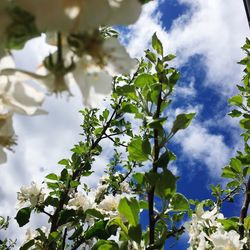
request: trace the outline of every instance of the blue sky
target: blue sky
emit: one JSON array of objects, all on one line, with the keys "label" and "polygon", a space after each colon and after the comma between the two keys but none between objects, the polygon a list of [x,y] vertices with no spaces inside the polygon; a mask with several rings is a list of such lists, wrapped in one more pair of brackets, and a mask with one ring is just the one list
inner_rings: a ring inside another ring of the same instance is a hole
[{"label": "blue sky", "polygon": [[[226,115],[230,109],[227,105],[227,98],[236,93],[235,84],[240,82],[242,75],[242,69],[237,63],[243,56],[240,48],[249,32],[247,21],[244,10],[243,1],[227,0],[166,0],[164,1],[154,1],[145,6],[141,17],[136,24],[124,30],[123,40],[127,45],[127,49],[132,56],[142,56],[144,51],[149,45],[152,34],[156,31],[163,43],[166,53],[176,53],[175,66],[182,72],[182,77],[176,90],[175,97],[172,107],[172,116],[185,111],[196,111],[197,115],[192,125],[185,131],[179,133],[170,146],[179,159],[172,166],[182,178],[179,182],[179,191],[184,193],[190,198],[204,199],[210,196],[209,184],[220,182],[220,169],[226,165],[237,149],[241,148],[240,132],[236,121]],[[48,97],[43,107],[50,112],[45,116],[28,117],[16,116],[14,122],[15,130],[18,136],[18,145],[15,149],[15,153],[8,152],[8,162],[0,167],[0,180],[2,184],[0,188],[1,203],[0,214],[15,214],[16,193],[21,185],[27,185],[33,180],[40,182],[47,173],[59,169],[56,164],[61,159],[70,155],[70,149],[79,139],[81,118],[78,112],[82,107],[81,98],[76,88],[72,90],[75,95],[72,99]],[[29,54],[23,58],[24,52],[16,53],[16,60],[19,66],[30,69],[40,61],[43,54],[47,54],[47,49],[41,46],[41,41],[26,46],[26,50]],[[229,205],[224,210],[227,215],[238,215],[239,211],[238,205]],[[172,249],[186,249],[185,238]],[[15,224],[10,227],[10,235],[16,233]],[[97,162],[97,166],[108,160],[106,158]],[[102,170],[96,167],[98,177],[102,174]],[[35,55],[34,51],[39,48],[41,55]],[[97,184],[94,178],[89,181],[91,185]],[[34,226],[42,222],[34,220]]]}]

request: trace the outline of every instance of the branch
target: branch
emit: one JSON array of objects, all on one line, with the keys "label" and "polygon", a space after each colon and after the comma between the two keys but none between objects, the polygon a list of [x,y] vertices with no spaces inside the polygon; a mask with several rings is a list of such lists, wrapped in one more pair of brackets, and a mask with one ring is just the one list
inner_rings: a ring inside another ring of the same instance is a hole
[{"label": "branch", "polygon": [[250,177],[249,175],[248,181],[246,185],[245,199],[244,200],[240,213],[240,235],[242,239],[244,236],[244,230],[243,223],[244,225],[244,220],[247,216],[248,209],[250,201]]}]

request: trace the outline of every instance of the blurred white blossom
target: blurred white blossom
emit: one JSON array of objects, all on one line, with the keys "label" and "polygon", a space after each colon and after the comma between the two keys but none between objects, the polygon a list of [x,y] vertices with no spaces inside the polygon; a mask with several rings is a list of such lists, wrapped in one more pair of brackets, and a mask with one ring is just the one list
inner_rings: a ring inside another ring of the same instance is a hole
[{"label": "blurred white blossom", "polygon": [[0,113],[11,112],[15,112],[20,114],[29,115],[41,114],[45,112],[39,108],[44,100],[44,94],[38,91],[34,88],[23,82],[21,78],[15,75],[3,75],[3,70],[4,68],[14,69],[15,66],[12,58],[8,56],[1,59],[0,64]]},{"label": "blurred white blossom", "polygon": [[134,23],[139,17],[141,10],[141,5],[138,0],[52,0],[54,1],[46,0],[16,0],[15,2],[21,7],[35,16],[37,27],[43,31],[47,30],[52,31],[62,31],[70,33],[83,32],[90,29],[95,29],[102,25],[125,25]]},{"label": "blurred white blossom", "polygon": [[222,229],[220,230],[218,230],[210,236],[210,238],[214,247],[213,249],[216,250],[222,250],[226,249],[235,250],[241,250],[243,246],[246,242],[246,239],[240,240],[240,236],[236,231],[232,230],[228,232],[227,232]]}]

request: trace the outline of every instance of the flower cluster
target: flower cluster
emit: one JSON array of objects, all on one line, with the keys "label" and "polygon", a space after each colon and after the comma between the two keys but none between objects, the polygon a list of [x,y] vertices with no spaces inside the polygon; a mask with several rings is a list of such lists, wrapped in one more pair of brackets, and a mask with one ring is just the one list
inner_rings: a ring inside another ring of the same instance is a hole
[{"label": "flower cluster", "polygon": [[44,202],[45,192],[44,194],[43,189],[38,186],[37,183],[33,182],[32,182],[30,186],[24,187],[26,186],[21,187],[20,192],[17,193],[17,198],[19,202],[18,206],[21,207],[25,204],[27,204],[33,208],[40,205]]},{"label": "flower cluster", "polygon": [[240,240],[240,236],[235,230],[226,231],[223,226],[219,221],[219,220],[224,218],[223,214],[219,213],[216,206],[210,211],[204,211],[203,207],[204,203],[201,203],[197,206],[195,214],[193,214],[191,220],[185,224],[185,228],[189,234],[189,238],[190,250],[199,249],[199,250],[206,249],[211,249],[220,250],[225,249],[238,250],[243,249],[243,245],[247,242],[245,238]]},{"label": "flower cluster", "polygon": [[[32,115],[44,113],[40,108],[44,99],[44,93],[27,84],[29,79],[45,87],[47,92],[58,94],[65,91],[70,93],[69,86],[73,83],[77,84],[82,94],[85,105],[94,106],[98,104],[98,98],[110,93],[113,75],[128,73],[136,66],[135,60],[131,59],[125,49],[116,38],[117,33],[104,25],[126,25],[134,23],[138,18],[141,12],[141,4],[139,0],[104,0],[100,1],[94,0],[55,0],[51,1],[45,0],[2,0],[0,4],[0,13],[1,21],[0,34],[1,38],[0,47],[0,114],[1,118],[0,131],[0,163],[4,163],[7,159],[3,148],[10,148],[13,144],[12,138],[14,133],[10,116],[14,113],[20,113],[24,115]],[[36,72],[29,72],[16,68],[11,57],[6,55],[6,49],[22,49],[26,42],[35,37],[39,37],[42,33],[46,34],[48,45],[55,45],[55,52],[44,59],[43,63],[38,68]],[[10,125],[9,131],[6,130],[6,124]]]}]

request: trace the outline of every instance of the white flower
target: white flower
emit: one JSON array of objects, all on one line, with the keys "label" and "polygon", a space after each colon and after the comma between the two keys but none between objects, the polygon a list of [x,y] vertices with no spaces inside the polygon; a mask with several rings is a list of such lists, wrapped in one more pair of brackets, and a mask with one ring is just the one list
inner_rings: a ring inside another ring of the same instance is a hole
[{"label": "white flower", "polygon": [[122,46],[116,38],[112,38],[102,41],[104,43],[96,44],[93,49],[89,48],[89,50],[85,52],[88,53],[79,58],[76,63],[76,68],[73,72],[73,76],[81,91],[84,99],[85,104],[91,106],[96,106],[96,102],[95,98],[98,94],[105,95],[109,94],[111,90],[112,77],[116,75],[121,74],[130,73],[131,70],[135,68],[136,64],[135,60],[130,58],[124,47]]},{"label": "white flower", "polygon": [[108,195],[106,195],[104,199],[98,204],[97,208],[107,214],[111,217],[113,217],[117,215],[118,213],[118,207],[120,200],[125,196],[117,195],[115,196],[110,194]]},{"label": "white flower", "polygon": [[125,25],[134,23],[139,17],[141,10],[141,4],[136,0],[52,0],[54,1],[46,0],[16,0],[17,4],[34,15],[35,15],[37,25],[41,30],[58,31],[62,31],[71,33],[82,32],[91,29],[95,29],[102,25]]},{"label": "white flower", "polygon": [[120,187],[122,192],[127,193],[131,193],[131,190],[128,182],[124,181],[120,183]]},{"label": "white flower", "polygon": [[[41,114],[45,112],[39,108],[44,100],[44,94],[36,90],[36,89],[21,81],[20,81],[18,77],[12,74],[14,69],[13,70],[14,65],[12,57],[3,57],[0,62],[0,103],[0,113],[4,113],[9,111],[14,112],[21,114],[30,115]],[[4,73],[4,68],[9,67],[9,73],[8,71]]]},{"label": "white flower", "polygon": [[214,246],[213,250],[238,250],[242,249],[243,246],[246,242],[245,238],[244,240],[240,240],[240,236],[236,231],[232,230],[228,232],[227,232],[223,230],[218,230],[210,236],[210,240],[211,239]]},{"label": "white flower", "polygon": [[[93,37],[91,35],[85,42],[86,48],[81,52],[81,56],[75,56],[74,59],[75,68],[73,67],[72,60],[73,55],[66,46],[64,49],[64,60],[66,72],[59,71],[58,74],[48,71],[44,66],[40,67],[37,73],[29,72],[17,69],[6,69],[2,70],[2,73],[7,74],[25,75],[30,78],[45,86],[50,93],[60,93],[64,91],[70,92],[69,87],[72,82],[78,85],[82,94],[85,105],[96,107],[100,103],[100,99],[111,92],[111,88],[112,78],[114,75],[128,73],[136,66],[136,61],[130,58],[124,47],[120,44],[118,40],[114,38],[107,39],[103,41],[98,41],[94,46],[91,42]],[[53,61],[55,61],[56,53],[54,53],[52,57],[54,58]],[[68,69],[72,69],[72,74],[68,72]],[[95,33],[91,34],[94,36]]]},{"label": "white flower", "polygon": [[34,207],[40,204],[44,201],[44,196],[46,195],[42,192],[42,188],[38,188],[40,187],[34,182],[32,182],[30,186],[25,187],[21,187],[20,192],[17,193],[17,198],[19,201],[19,206],[21,206],[27,202],[29,202],[32,207]]},{"label": "white flower", "polygon": [[12,115],[9,113],[5,114],[1,114],[0,112],[0,164],[6,162],[7,158],[6,154],[3,149],[5,148],[10,149],[11,149],[11,146],[15,144],[14,136],[14,132],[12,124]]},{"label": "white flower", "polygon": [[107,184],[102,184],[104,185],[98,185],[96,190],[95,193],[95,200],[98,201],[100,200],[107,190],[108,186]]},{"label": "white flower", "polygon": [[76,193],[74,197],[68,201],[68,207],[76,210],[79,209],[83,209],[81,210],[86,211],[87,209],[91,209],[95,207],[95,205],[93,199],[90,194],[87,197],[87,195],[80,193]]}]

